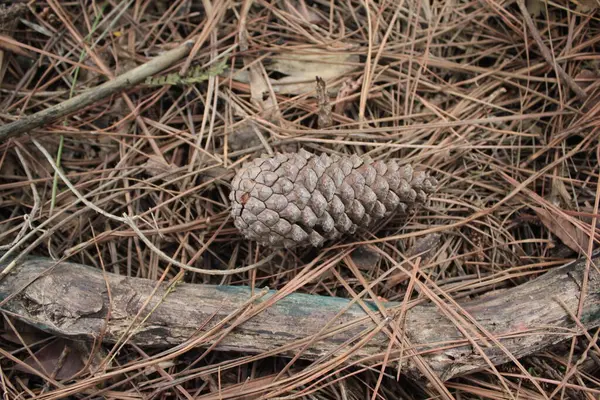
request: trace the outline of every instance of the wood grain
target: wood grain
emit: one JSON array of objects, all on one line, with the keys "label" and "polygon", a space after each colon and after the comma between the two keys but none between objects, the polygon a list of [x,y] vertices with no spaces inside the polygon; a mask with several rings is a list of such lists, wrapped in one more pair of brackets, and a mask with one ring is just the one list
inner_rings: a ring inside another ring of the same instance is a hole
[{"label": "wood grain", "polygon": [[[148,301],[141,318],[146,318],[129,337],[129,341],[141,346],[174,346],[196,337],[196,345],[207,347],[216,343],[215,350],[232,350],[247,353],[271,352],[281,356],[292,357],[310,340],[314,340],[301,354],[300,358],[313,359],[346,351],[366,332],[372,332],[377,325],[364,309],[346,299],[295,293],[269,304],[278,293],[271,291],[249,304],[252,293],[248,287],[216,286],[180,283],[171,291],[167,284],[161,284],[153,295],[157,282],[145,279],[123,277],[74,263],[64,262],[57,265],[51,260],[32,258],[21,263],[0,282],[0,307],[5,313],[58,336],[74,339],[91,339],[101,337],[106,343],[113,343],[128,335],[133,319]],[[581,333],[569,315],[575,314],[586,262],[581,260],[551,270],[538,278],[516,287],[473,301],[465,302],[459,305],[518,359]],[[432,370],[444,380],[485,368],[487,364],[481,354],[476,351],[448,318],[432,302],[422,302],[407,310],[404,333]],[[596,267],[597,257],[590,267],[588,293],[585,302],[582,323],[587,329],[600,326],[600,276]],[[383,360],[390,338],[381,330],[366,343],[354,351],[348,361],[375,362]],[[478,343],[495,365],[507,362],[510,357],[490,338]],[[400,304],[386,303],[388,316],[398,315]],[[411,361],[403,367],[403,371],[419,376],[417,368]],[[368,303],[372,313],[383,319],[374,304]],[[395,345],[391,355],[400,355],[400,347]],[[220,327],[219,322],[227,319],[228,323]]]}]

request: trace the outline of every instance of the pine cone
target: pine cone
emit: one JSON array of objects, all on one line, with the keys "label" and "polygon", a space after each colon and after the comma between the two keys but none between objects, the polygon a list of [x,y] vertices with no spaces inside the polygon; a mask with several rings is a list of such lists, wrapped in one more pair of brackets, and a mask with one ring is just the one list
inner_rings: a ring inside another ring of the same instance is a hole
[{"label": "pine cone", "polygon": [[401,167],[394,161],[382,162],[355,155],[348,157],[331,156],[324,154],[318,157],[301,149],[298,153],[286,153],[260,157],[245,165],[234,177],[230,197],[235,226],[248,238],[271,247],[320,246],[327,240],[335,239],[346,233],[354,233],[358,227],[367,227],[377,220],[399,211],[405,213],[419,203],[424,203],[437,184],[437,180],[422,172],[414,172],[410,165]]}]

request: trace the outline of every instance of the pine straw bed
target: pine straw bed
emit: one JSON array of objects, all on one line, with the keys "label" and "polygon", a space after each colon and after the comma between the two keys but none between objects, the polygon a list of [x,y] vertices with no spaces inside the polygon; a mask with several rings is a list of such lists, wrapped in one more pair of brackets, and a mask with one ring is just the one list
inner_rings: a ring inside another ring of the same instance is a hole
[{"label": "pine straw bed", "polygon": [[[0,121],[5,124],[47,108],[115,77],[192,38],[197,45],[171,68],[150,80],[50,123],[0,141],[0,244],[5,252],[66,259],[123,275],[162,280],[282,289],[293,285],[297,293],[351,298],[384,273],[388,275],[364,299],[398,301],[428,296],[397,266],[401,265],[454,299],[476,298],[519,285],[594,249],[598,208],[598,40],[600,33],[595,2],[494,1],[306,2],[294,0],[267,2],[132,1],[96,3],[49,1],[20,8],[15,16],[0,21]],[[273,356],[244,359],[245,355],[186,347],[151,368],[144,359],[166,349],[144,349],[127,344],[114,354],[109,346],[95,348],[101,371],[85,368],[73,378],[81,359],[90,356],[84,345],[43,335],[4,316],[1,386],[13,397],[59,399],[61,387],[81,388],[80,399],[102,395],[112,398],[258,398],[272,395],[311,399],[413,399],[443,396],[437,386],[396,376],[395,368],[327,370],[326,360],[295,361],[282,377],[281,387],[272,381],[290,360]],[[273,252],[242,238],[229,217],[229,180],[244,161],[266,152],[294,151],[300,148],[317,153],[368,155],[375,159],[397,158],[431,170],[441,185],[426,207],[406,218],[394,217],[370,229],[321,249]],[[590,398],[599,394],[600,353],[582,336],[520,360],[528,375],[511,363],[445,382],[444,387],[454,398]],[[248,272],[219,276],[187,272],[157,256],[157,249],[179,262],[196,268],[221,270],[244,267],[269,259]],[[84,205],[56,173],[32,138],[58,162],[75,189],[91,204]],[[34,353],[59,385],[43,380],[24,365],[42,368],[31,359]],[[315,76],[327,81],[329,106],[316,98]],[[150,247],[129,224],[106,216],[137,216],[137,226],[151,242]],[[313,261],[316,268],[331,263],[319,276],[296,275]],[[272,389],[256,392],[267,381]],[[351,249],[353,256],[338,256]]]}]

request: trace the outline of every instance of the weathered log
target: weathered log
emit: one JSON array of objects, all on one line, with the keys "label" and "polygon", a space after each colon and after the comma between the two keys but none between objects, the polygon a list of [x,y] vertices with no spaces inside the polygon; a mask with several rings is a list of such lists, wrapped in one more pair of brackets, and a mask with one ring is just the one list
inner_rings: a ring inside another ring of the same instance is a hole
[{"label": "weathered log", "polygon": [[[23,261],[0,282],[0,306],[3,311],[42,330],[67,338],[101,338],[109,344],[124,336],[133,319],[156,287],[156,281],[120,276],[75,263],[64,262],[57,265],[50,260],[36,258]],[[551,270],[538,278],[513,288],[475,300],[461,303],[461,307],[498,340],[516,359],[582,333],[570,315],[576,314],[585,268],[585,260],[579,260]],[[352,305],[329,327],[340,330],[325,336],[320,330],[350,304],[348,299],[294,293],[280,300],[230,331],[216,346],[215,350],[232,350],[250,353],[260,353],[288,346],[288,350],[276,353],[283,356],[293,356],[300,347],[289,351],[289,344],[318,335],[317,339],[301,354],[301,358],[315,359],[331,352],[337,353],[349,349],[340,345],[377,326],[359,305]],[[172,346],[207,332],[219,322],[246,306],[253,293],[246,287],[216,286],[180,283],[173,291],[165,283],[154,293],[142,317],[153,311],[141,325],[136,323],[135,333],[128,340],[140,346]],[[430,367],[444,380],[485,368],[487,363],[446,316],[432,303],[421,303],[409,309],[406,314],[405,333]],[[599,258],[592,261],[581,323],[588,329],[600,326],[600,276],[595,265]],[[381,331],[352,354],[351,360],[364,359],[381,360],[388,349],[389,337]],[[478,341],[485,353],[495,365],[509,361],[509,357],[493,340]],[[416,366],[408,362],[402,371],[417,374]],[[400,310],[401,305],[394,303],[385,303],[391,312]],[[253,303],[260,304],[276,293],[271,291]],[[393,346],[392,355],[400,353],[399,346]],[[110,289],[110,303],[107,285]]]}]

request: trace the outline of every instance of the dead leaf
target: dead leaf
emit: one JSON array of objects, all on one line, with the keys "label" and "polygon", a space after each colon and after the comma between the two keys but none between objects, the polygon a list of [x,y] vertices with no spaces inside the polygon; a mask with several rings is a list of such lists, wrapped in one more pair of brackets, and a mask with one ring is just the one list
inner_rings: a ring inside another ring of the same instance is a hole
[{"label": "dead leaf", "polygon": [[228,144],[230,148],[234,151],[252,147],[257,146],[261,143],[261,141],[255,130],[260,128],[257,123],[251,120],[247,120],[242,123],[234,128],[232,132],[228,136]]},{"label": "dead leaf", "polygon": [[526,3],[526,7],[528,11],[533,17],[537,17],[541,16],[545,14],[546,8],[542,0],[527,0]]},{"label": "dead leaf", "polygon": [[572,200],[569,192],[563,180],[558,178],[554,178],[556,179],[552,179],[552,183],[551,198],[553,199],[553,203],[556,205],[560,204],[561,199],[565,204],[570,204]]},{"label": "dead leaf", "polygon": [[148,160],[143,166],[148,174],[154,177],[164,174],[169,173],[165,178],[173,179],[174,178],[182,173],[178,171],[178,167],[170,163],[168,163],[161,157],[157,155],[152,155],[148,157]]},{"label": "dead leaf", "polygon": [[[359,63],[359,59],[358,55],[352,54],[347,51],[338,53],[317,49],[310,49],[301,53],[275,57],[273,63],[266,68],[271,71],[276,71],[287,76],[274,80],[270,80],[274,90],[278,93],[283,94],[301,94],[308,93],[314,90],[313,84],[316,74],[325,81],[329,81],[347,75],[355,69]],[[339,87],[329,87],[329,93],[337,94]]]},{"label": "dead leaf", "polygon": [[361,246],[352,252],[350,256],[352,260],[360,270],[372,270],[377,267],[378,264],[381,259],[381,255],[372,250],[365,246]]},{"label": "dead leaf", "polygon": [[[83,87],[87,88],[94,87],[100,84],[104,79],[104,75],[98,72],[97,71],[98,67],[95,61],[90,57],[85,58],[82,63],[90,67],[90,69],[84,68],[78,69],[77,79],[76,84],[82,83]],[[98,51],[96,54],[102,62],[107,66],[110,62],[109,54],[105,51]]]},{"label": "dead leaf", "polygon": [[41,341],[49,337],[48,334],[30,325],[24,323],[18,320],[12,321],[14,327],[18,333],[18,336],[6,322],[4,324],[3,331],[0,335],[3,339],[18,345],[26,345],[28,346]]},{"label": "dead leaf", "polygon": [[[69,379],[76,375],[85,365],[83,361],[84,357],[77,349],[76,346],[71,346],[69,342],[63,339],[56,339],[50,343],[34,353],[37,361],[31,356],[25,359],[24,363],[36,370],[40,370],[49,375],[53,375],[55,379],[61,380],[65,379]],[[30,370],[18,364],[14,368],[22,372],[30,373]]]},{"label": "dead leaf", "polygon": [[[329,82],[349,74],[359,66],[359,56],[351,53],[348,49],[333,50],[317,49],[307,49],[297,53],[281,55],[269,59],[270,63],[264,66],[269,74],[278,73],[282,78],[269,78],[270,85],[275,93],[296,95],[314,92],[314,80],[317,75],[322,79]],[[240,71],[232,75],[234,79],[241,82],[249,83],[251,79],[247,71]],[[340,89],[340,85],[328,85],[328,95],[336,95]]]},{"label": "dead leaf", "polygon": [[558,214],[545,209],[531,206],[540,220],[549,231],[560,239],[563,243],[574,251],[578,253],[583,249],[587,249],[589,237],[586,232],[574,225],[566,218]]},{"label": "dead leaf", "polygon": [[417,238],[415,242],[407,252],[407,257],[413,257],[419,255],[424,259],[430,258],[433,252],[438,249],[440,244],[441,234],[437,233],[433,233]]},{"label": "dead leaf", "polygon": [[13,177],[19,175],[19,164],[17,158],[10,153],[6,153],[5,157],[0,157],[0,175],[4,178]]}]

